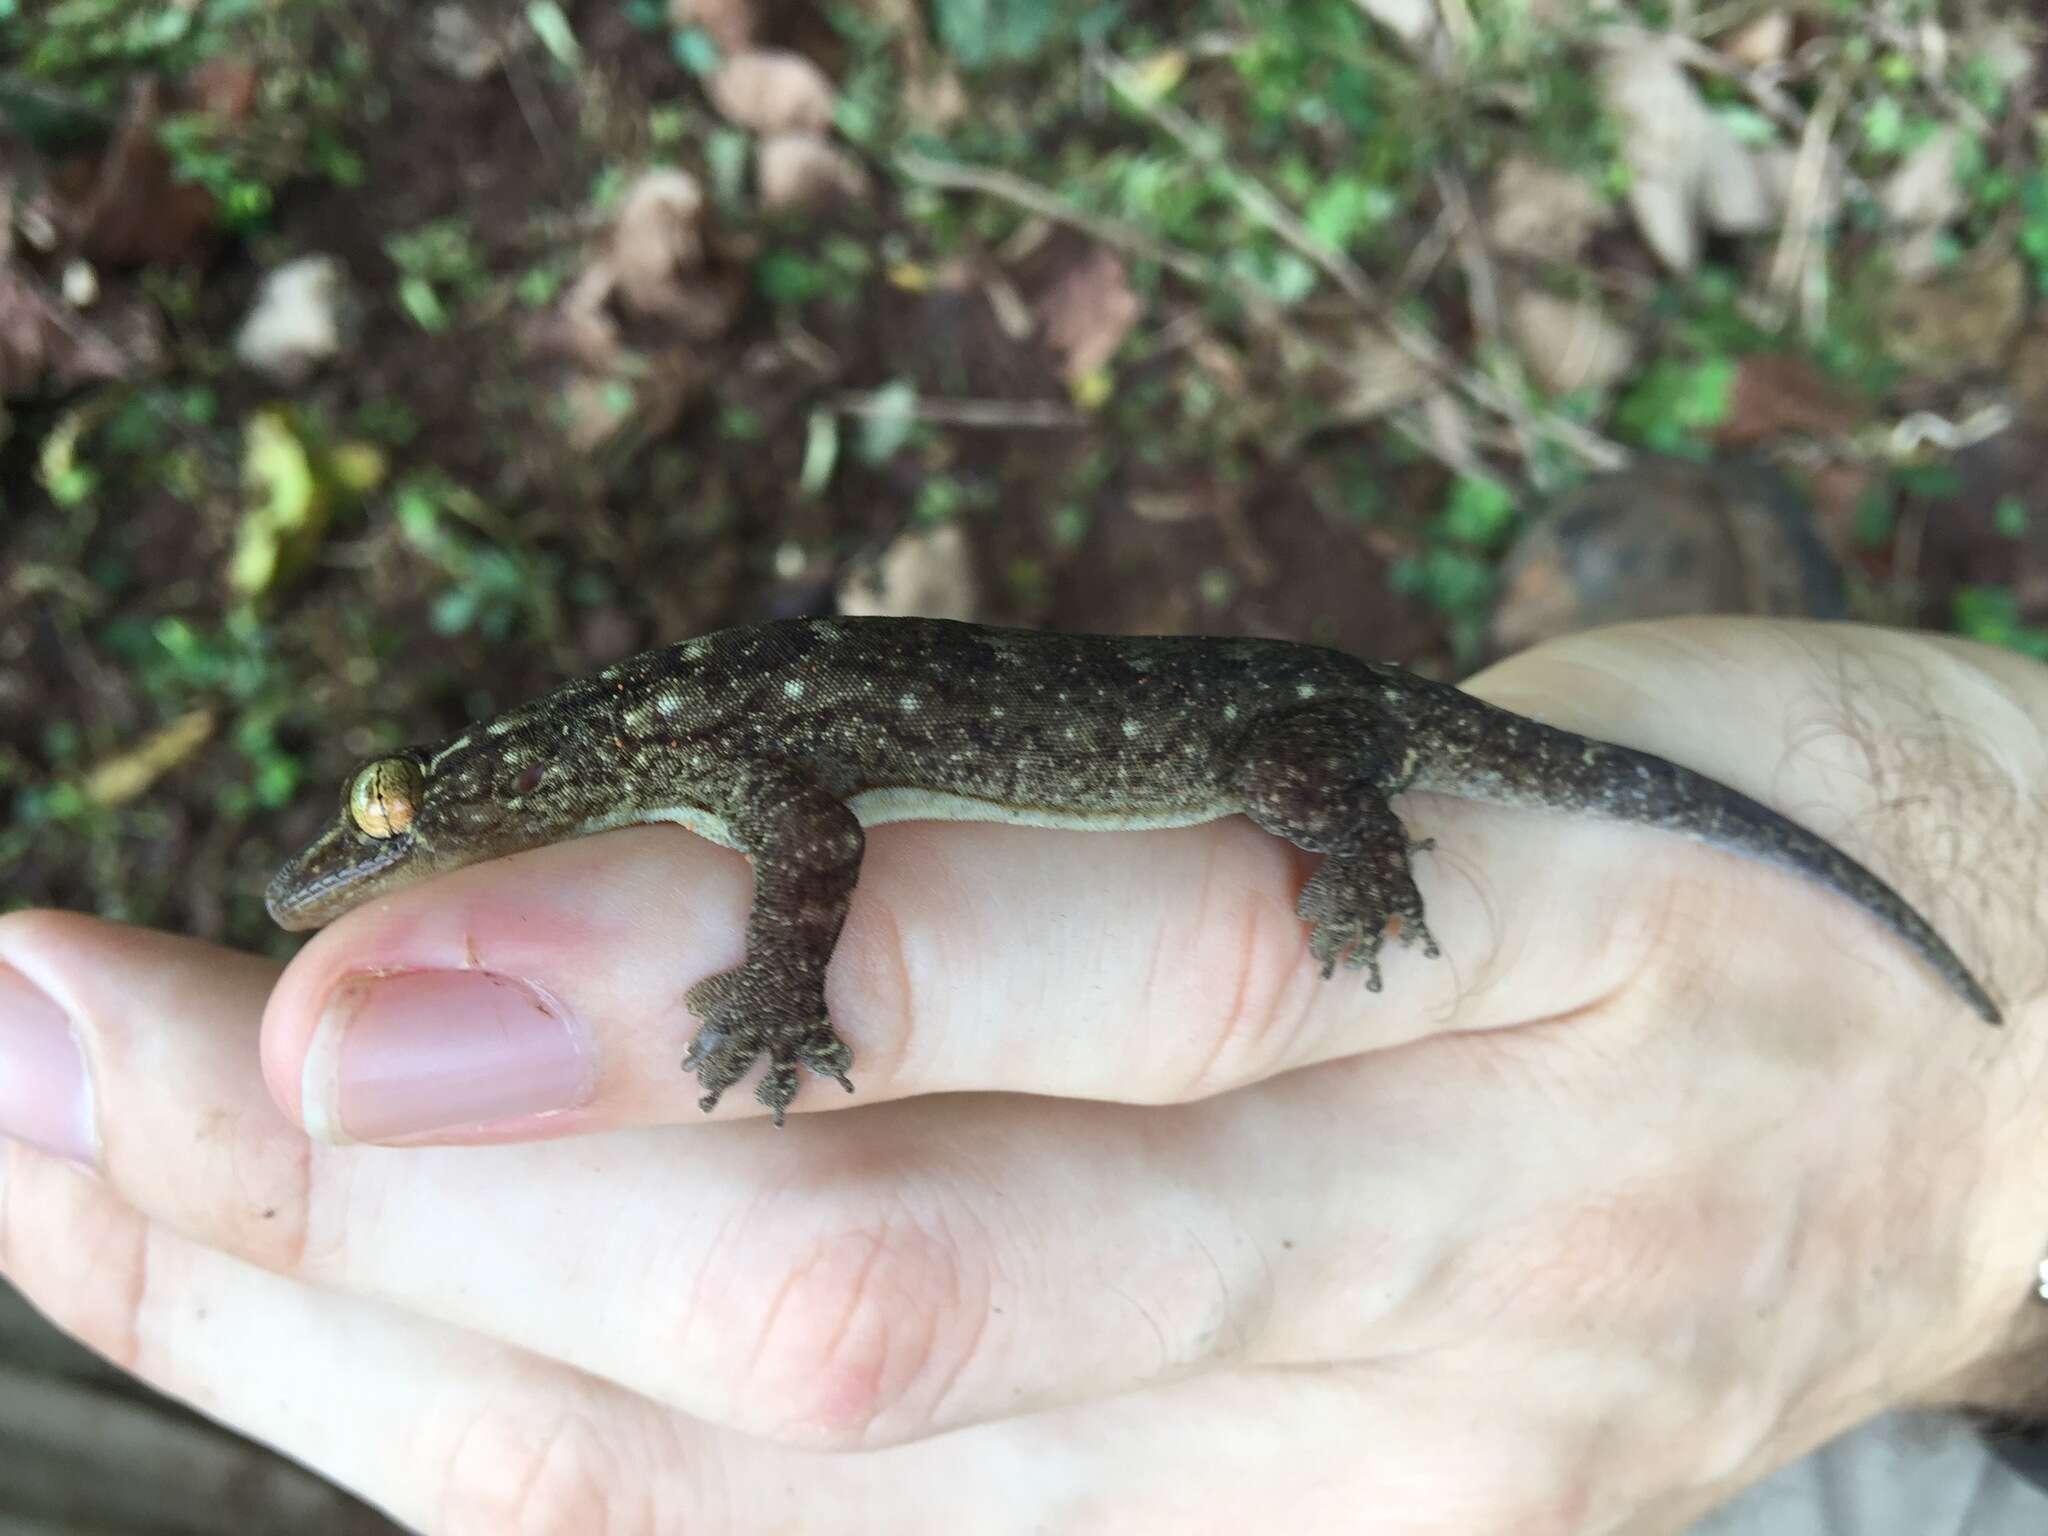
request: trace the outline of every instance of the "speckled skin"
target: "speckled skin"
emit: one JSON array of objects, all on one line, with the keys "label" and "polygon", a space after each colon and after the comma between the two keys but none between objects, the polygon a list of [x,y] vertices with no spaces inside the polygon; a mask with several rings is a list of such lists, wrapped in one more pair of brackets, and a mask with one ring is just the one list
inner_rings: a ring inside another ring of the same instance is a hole
[{"label": "speckled skin", "polygon": [[834,618],[732,630],[643,654],[440,743],[387,758],[420,789],[402,832],[368,837],[344,803],[334,822],[271,882],[269,910],[287,928],[317,927],[367,899],[428,875],[594,831],[647,821],[675,821],[751,856],[756,884],[742,965],[693,986],[687,1001],[703,1021],[684,1063],[698,1074],[706,1110],[765,1053],[769,1064],[756,1096],[782,1121],[803,1065],[848,1087],[851,1054],[825,1017],[824,977],[857,881],[866,825],[901,819],[971,819],[1104,829],[1186,825],[1238,813],[1324,860],[1299,897],[1311,951],[1327,977],[1341,962],[1380,987],[1378,952],[1389,924],[1435,955],[1410,867],[1414,846],[1388,802],[1409,789],[1600,816],[1668,830],[1788,868],[1848,896],[1909,944],[1988,1022],[2000,1014],[1946,943],[1886,884],[1831,845],[1742,794],[1659,758],[1555,730],[1393,667],[1289,642],[1197,637],[1135,638],[1014,631],[940,621]]}]

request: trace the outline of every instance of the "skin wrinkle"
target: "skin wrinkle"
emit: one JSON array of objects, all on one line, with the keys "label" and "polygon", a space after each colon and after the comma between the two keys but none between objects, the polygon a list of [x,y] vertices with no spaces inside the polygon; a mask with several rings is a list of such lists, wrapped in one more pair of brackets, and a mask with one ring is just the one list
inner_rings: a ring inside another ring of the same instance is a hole
[{"label": "skin wrinkle", "polygon": [[[991,1331],[996,1310],[991,1299],[993,1285],[983,1284],[977,1302],[968,1300],[963,1279],[964,1267],[956,1261],[953,1267],[956,1284],[950,1300],[953,1314],[968,1321],[969,1327],[949,1367],[941,1371],[931,1385],[929,1403],[923,1416],[926,1427],[955,1421],[955,1416],[948,1412],[949,1400],[972,1364],[981,1358]],[[939,1242],[942,1250],[958,1255],[970,1252],[993,1254],[995,1247],[990,1233],[983,1232],[973,1242]],[[949,1200],[944,1208],[972,1216],[973,1202],[969,1200]]]},{"label": "skin wrinkle", "polygon": [[[1320,987],[1299,985],[1304,978],[1315,980],[1308,966],[1278,960],[1289,946],[1266,938],[1273,920],[1270,908],[1256,889],[1248,895],[1231,927],[1237,942],[1210,944],[1208,937],[1225,850],[1213,843],[1205,857],[1191,942],[1183,947],[1193,973],[1183,978],[1197,998],[1207,1000],[1223,989],[1206,983],[1202,975],[1215,956],[1229,955],[1229,1003],[1209,1021],[1209,1046],[1195,1056],[1177,1088],[1162,1096],[1171,1101],[1194,1102],[1258,1079],[1276,1063],[1292,1059],[1295,1045],[1307,1035],[1322,1000]],[[1143,1014],[1153,1015],[1154,977],[1148,971],[1147,990],[1139,994]],[[1184,1022],[1169,1016],[1160,1019],[1156,1038],[1169,1038]],[[1224,1070],[1228,1059],[1235,1070]]]},{"label": "skin wrinkle", "polygon": [[[810,1245],[804,1256],[783,1268],[784,1282],[775,1287],[748,1363],[756,1381],[775,1391],[786,1379],[826,1382],[837,1388],[858,1375],[863,1401],[853,1415],[817,1400],[788,1424],[791,1444],[849,1450],[894,1442],[900,1433],[878,1434],[878,1427],[902,1405],[928,1366],[934,1339],[928,1322],[944,1309],[934,1297],[959,1294],[959,1284],[909,1287],[916,1295],[908,1308],[896,1295],[878,1295],[878,1284],[897,1280],[913,1267],[919,1275],[932,1273],[932,1266],[904,1258],[885,1218],[865,1230],[838,1230]],[[770,1372],[770,1359],[783,1349],[777,1338],[785,1311],[801,1304],[810,1315],[791,1325],[800,1332],[801,1356]],[[906,1373],[892,1357],[904,1339],[894,1320],[913,1317],[926,1326],[921,1356]],[[863,1251],[851,1274],[838,1276],[846,1261],[839,1251],[850,1238],[859,1238]],[[840,1363],[847,1348],[868,1345],[873,1359]],[[828,1323],[818,1304],[828,1294],[840,1303]],[[816,1416],[819,1408],[829,1408],[829,1420]],[[957,1264],[947,1264],[947,1271],[957,1276]]]}]

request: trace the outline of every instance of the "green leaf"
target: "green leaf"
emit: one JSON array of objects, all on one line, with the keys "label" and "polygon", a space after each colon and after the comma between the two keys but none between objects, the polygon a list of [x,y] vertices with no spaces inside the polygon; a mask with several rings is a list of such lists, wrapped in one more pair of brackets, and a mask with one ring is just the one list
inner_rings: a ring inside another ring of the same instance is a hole
[{"label": "green leaf", "polygon": [[1450,537],[1464,543],[1481,546],[1490,545],[1510,527],[1514,519],[1515,499],[1508,487],[1490,476],[1462,475],[1454,483],[1443,514],[1443,529]]},{"label": "green leaf", "polygon": [[1036,56],[1052,38],[1057,15],[1054,0],[934,0],[936,31],[941,46],[964,68],[973,69],[1023,62]]},{"label": "green leaf", "polygon": [[2023,537],[2027,531],[2029,518],[2027,506],[2018,496],[2007,495],[2000,498],[1994,509],[1994,525],[2003,536],[2016,539]]},{"label": "green leaf", "polygon": [[1340,250],[1346,248],[1356,236],[1382,223],[1396,211],[1399,199],[1384,187],[1356,179],[1341,179],[1329,183],[1309,200],[1303,217],[1310,229],[1327,245]]},{"label": "green leaf", "polygon": [[526,16],[531,28],[554,59],[566,69],[573,70],[580,65],[582,57],[580,47],[568,18],[557,0],[533,0],[527,7]]},{"label": "green leaf", "polygon": [[1965,637],[2014,650],[2040,660],[2048,660],[2048,630],[2023,622],[2015,595],[2007,587],[1964,587],[1957,589],[1952,601],[1956,629]]},{"label": "green leaf", "polygon": [[804,253],[787,250],[771,250],[761,256],[756,265],[755,276],[756,284],[763,297],[775,304],[799,305],[817,296],[826,287],[827,279],[824,269]]},{"label": "green leaf", "polygon": [[863,416],[856,448],[857,456],[867,465],[878,466],[890,460],[907,442],[916,423],[918,390],[907,380],[896,380],[875,391],[869,412]]},{"label": "green leaf", "polygon": [[1712,357],[1693,362],[1663,361],[1652,366],[1616,408],[1616,425],[1624,437],[1654,451],[1675,454],[1698,454],[1701,435],[1726,419],[1732,400],[1738,365],[1729,357]]},{"label": "green leaf", "polygon": [[421,277],[408,275],[399,280],[398,294],[401,305],[416,324],[429,333],[438,333],[447,330],[450,322],[448,313],[432,283]]},{"label": "green leaf", "polygon": [[799,482],[800,493],[807,497],[817,497],[830,482],[838,457],[840,440],[837,415],[830,407],[819,407],[810,412],[807,423],[806,444]]},{"label": "green leaf", "polygon": [[717,70],[721,61],[720,50],[710,34],[700,27],[690,26],[677,29],[671,36],[671,51],[678,64],[694,77],[703,78]]},{"label": "green leaf", "polygon": [[1857,545],[1867,549],[1881,549],[1892,537],[1896,519],[1895,500],[1890,490],[1882,486],[1872,486],[1861,493],[1856,502],[1853,519],[1853,534]]},{"label": "green leaf", "polygon": [[1902,147],[1906,133],[1906,120],[1904,110],[1896,98],[1884,96],[1875,101],[1865,113],[1862,126],[1865,143],[1873,150],[1882,154],[1894,153]]}]

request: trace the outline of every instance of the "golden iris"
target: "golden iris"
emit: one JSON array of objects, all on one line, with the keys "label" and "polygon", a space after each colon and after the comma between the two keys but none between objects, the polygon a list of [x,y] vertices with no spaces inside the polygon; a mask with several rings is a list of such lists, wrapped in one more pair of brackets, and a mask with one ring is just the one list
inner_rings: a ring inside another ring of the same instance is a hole
[{"label": "golden iris", "polygon": [[419,768],[406,758],[386,758],[366,766],[356,776],[349,791],[348,810],[355,827],[367,837],[383,840],[406,832],[414,822],[424,782]]}]

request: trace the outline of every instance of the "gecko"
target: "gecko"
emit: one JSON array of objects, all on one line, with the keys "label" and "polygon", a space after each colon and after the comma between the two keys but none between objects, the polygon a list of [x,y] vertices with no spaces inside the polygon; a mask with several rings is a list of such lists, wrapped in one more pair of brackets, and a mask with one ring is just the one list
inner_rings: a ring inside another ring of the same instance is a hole
[{"label": "gecko", "polygon": [[1987,1023],[2000,1023],[1998,1007],[1930,924],[1878,876],[1824,839],[1731,787],[1657,756],[1554,728],[1404,669],[1304,643],[1256,638],[1066,634],[912,618],[820,617],[730,629],[634,656],[442,741],[380,756],[348,776],[334,817],[270,882],[266,906],[282,928],[309,929],[419,879],[577,836],[640,823],[675,823],[749,857],[754,879],[742,961],[683,994],[700,1023],[684,1058],[707,1112],[765,1056],[756,1096],[780,1126],[805,1068],[852,1091],[852,1054],[827,1017],[824,980],[857,884],[867,827],[903,820],[960,820],[1099,830],[1181,827],[1237,814],[1321,860],[1298,894],[1308,951],[1326,979],[1342,964],[1378,992],[1387,933],[1436,957],[1411,861],[1431,844],[1414,842],[1390,802],[1412,790],[1631,822],[1771,863],[1848,898],[1908,946]]}]

